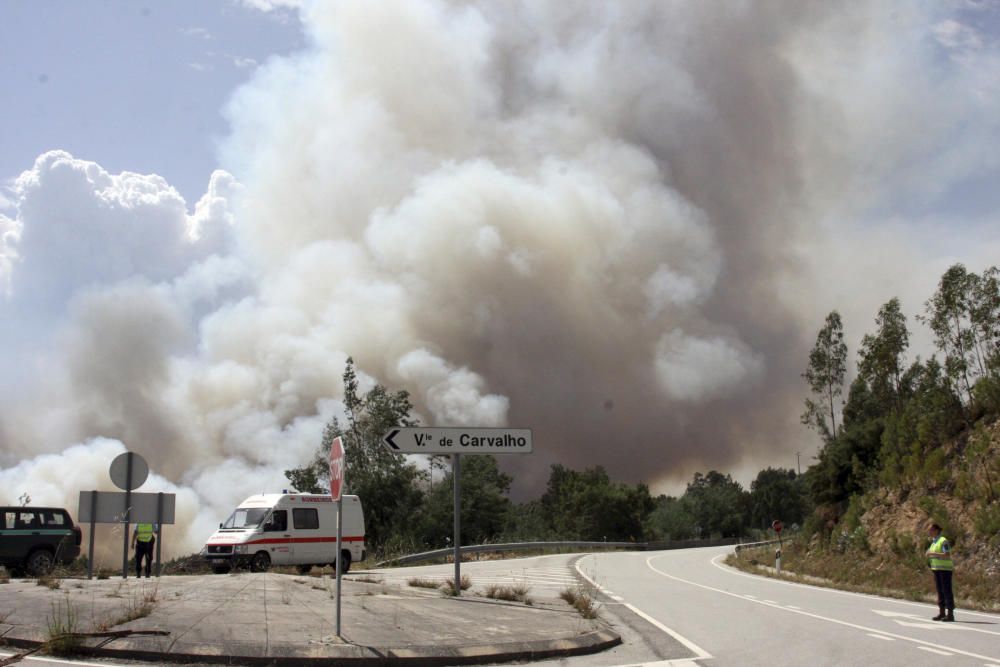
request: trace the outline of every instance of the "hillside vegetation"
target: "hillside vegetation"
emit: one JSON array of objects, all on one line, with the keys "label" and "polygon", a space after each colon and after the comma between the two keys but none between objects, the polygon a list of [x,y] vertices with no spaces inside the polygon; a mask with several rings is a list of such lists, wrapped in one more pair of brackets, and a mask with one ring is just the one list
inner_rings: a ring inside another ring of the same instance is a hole
[{"label": "hillside vegetation", "polygon": [[1000,604],[1000,397],[1000,273],[995,266],[977,275],[959,264],[949,268],[916,320],[932,329],[938,354],[907,363],[910,330],[897,298],[890,300],[877,312],[874,331],[864,336],[857,354],[857,374],[839,411],[848,355],[839,314],[832,311],[819,333],[804,376],[813,391],[801,419],[825,439],[817,463],[805,474],[812,510],[799,537],[785,551],[787,569],[862,587],[889,588],[911,597],[923,597],[932,587],[923,554],[928,544],[927,527],[932,521],[940,524],[955,548],[957,594],[968,605],[993,608]]}]

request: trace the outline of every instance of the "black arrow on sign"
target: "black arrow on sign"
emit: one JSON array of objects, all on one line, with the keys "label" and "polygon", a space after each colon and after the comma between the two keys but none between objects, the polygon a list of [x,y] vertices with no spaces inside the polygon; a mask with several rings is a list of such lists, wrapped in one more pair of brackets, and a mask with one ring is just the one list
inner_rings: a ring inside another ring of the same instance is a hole
[{"label": "black arrow on sign", "polygon": [[384,441],[391,447],[396,450],[399,450],[399,446],[394,443],[393,438],[400,433],[400,429],[394,429],[389,435],[385,437]]}]

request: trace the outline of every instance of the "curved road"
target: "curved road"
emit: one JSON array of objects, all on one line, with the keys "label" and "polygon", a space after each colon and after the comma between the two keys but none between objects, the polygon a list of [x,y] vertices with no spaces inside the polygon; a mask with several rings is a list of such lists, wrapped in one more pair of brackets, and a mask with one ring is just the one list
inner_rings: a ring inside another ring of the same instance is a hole
[{"label": "curved road", "polygon": [[[937,623],[929,620],[938,610],[928,605],[785,582],[739,572],[722,564],[731,547],[660,552],[599,554],[580,557],[575,568],[607,596],[607,610],[637,628],[629,616],[635,615],[688,648],[690,664],[731,665],[907,665],[1000,667],[1000,616],[958,611],[956,624]],[[959,572],[955,586],[962,586]]]},{"label": "curved road", "polygon": [[[602,616],[623,636],[624,645],[600,654],[547,662],[576,667],[613,667],[638,664],[751,666],[812,665],[1000,667],[1000,616],[958,610],[956,624],[930,622],[937,609],[929,605],[785,582],[740,572],[721,564],[731,547],[654,552],[623,552],[580,555],[556,555],[531,558],[463,563],[462,570],[473,581],[473,591],[491,583],[520,583],[530,587],[533,598],[556,597],[564,588],[581,585],[594,591]],[[379,571],[379,575],[401,583],[413,576],[447,579],[453,572],[451,564]],[[956,589],[962,586],[960,570],[956,576]]]}]

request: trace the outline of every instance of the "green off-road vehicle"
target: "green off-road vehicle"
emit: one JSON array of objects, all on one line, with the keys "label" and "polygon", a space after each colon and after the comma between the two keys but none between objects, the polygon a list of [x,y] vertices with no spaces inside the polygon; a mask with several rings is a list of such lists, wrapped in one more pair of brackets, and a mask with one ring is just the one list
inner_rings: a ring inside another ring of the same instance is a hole
[{"label": "green off-road vehicle", "polygon": [[79,555],[82,536],[80,528],[75,526],[67,511],[60,508],[26,507],[0,507],[0,563],[14,576],[22,576],[25,572],[33,576],[40,576],[50,573],[57,563],[68,565]]}]

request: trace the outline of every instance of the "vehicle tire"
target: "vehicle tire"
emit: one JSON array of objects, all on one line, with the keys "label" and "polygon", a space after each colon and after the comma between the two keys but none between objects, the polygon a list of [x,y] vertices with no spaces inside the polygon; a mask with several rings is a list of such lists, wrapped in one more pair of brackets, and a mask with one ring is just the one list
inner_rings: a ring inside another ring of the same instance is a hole
[{"label": "vehicle tire", "polygon": [[42,548],[34,551],[29,555],[25,563],[27,571],[33,576],[37,577],[46,575],[52,572],[55,564],[54,554],[47,549]]},{"label": "vehicle tire", "polygon": [[351,565],[352,560],[350,552],[346,550],[341,552],[341,575],[348,573]]},{"label": "vehicle tire", "polygon": [[297,571],[302,575],[308,574],[312,569],[314,565],[308,564],[301,564],[296,566]]},{"label": "vehicle tire", "polygon": [[228,574],[231,570],[231,566],[227,564],[216,564],[212,566],[212,570],[214,574]]},{"label": "vehicle tire", "polygon": [[260,551],[253,555],[250,564],[250,572],[265,572],[269,569],[271,562],[269,555],[265,551]]}]

